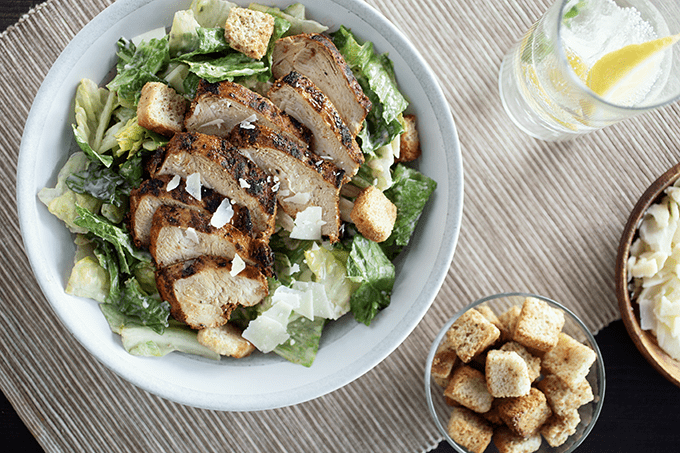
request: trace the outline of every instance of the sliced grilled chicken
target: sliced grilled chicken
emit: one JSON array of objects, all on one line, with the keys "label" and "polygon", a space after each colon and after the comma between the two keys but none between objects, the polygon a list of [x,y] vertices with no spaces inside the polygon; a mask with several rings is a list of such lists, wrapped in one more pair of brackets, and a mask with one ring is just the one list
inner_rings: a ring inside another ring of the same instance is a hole
[{"label": "sliced grilled chicken", "polygon": [[268,293],[267,279],[254,267],[248,265],[236,275],[231,275],[232,263],[225,258],[208,256],[202,256],[198,258],[174,264],[156,271],[156,282],[161,298],[170,304],[172,317],[196,329],[223,326],[228,320],[232,311],[237,305],[252,306],[260,302]]},{"label": "sliced grilled chicken", "polygon": [[277,180],[280,185],[277,195],[278,202],[283,211],[294,218],[300,212],[311,206],[318,206],[322,208],[322,220],[325,222],[321,229],[322,234],[334,242],[338,240],[340,224],[338,202],[339,204],[339,191],[344,178],[344,171],[305,148],[298,147],[297,143],[266,127],[257,124],[250,128],[235,127],[228,139],[234,146]]},{"label": "sliced grilled chicken", "polygon": [[311,150],[320,156],[328,158],[338,167],[344,170],[347,180],[356,174],[360,166],[364,161],[364,157],[353,135],[342,120],[334,106],[310,79],[294,70],[275,82],[269,92],[269,97],[277,106],[308,127],[313,132],[313,139],[311,145]]},{"label": "sliced grilled chicken", "polygon": [[217,256],[232,260],[238,255],[246,264],[257,267],[265,276],[273,276],[273,254],[267,242],[260,239],[256,239],[229,224],[218,227],[211,225],[212,216],[201,211],[173,206],[160,206],[155,212],[150,233],[150,245],[149,250],[158,267],[165,267],[171,264],[205,255]]},{"label": "sliced grilled chicken", "polygon": [[153,169],[154,175],[179,175],[184,179],[197,173],[200,175],[200,182],[203,187],[207,187],[237,203],[249,209],[254,233],[269,237],[273,231],[276,211],[276,198],[272,178],[250,160],[243,156],[225,139],[199,133],[176,133],[165,147],[165,154],[161,162]]},{"label": "sliced grilled chicken", "polygon": [[273,55],[272,71],[275,78],[281,78],[292,71],[296,71],[308,77],[332,102],[350,131],[355,136],[361,129],[365,118],[372,106],[370,101],[363,91],[344,58],[329,38],[321,34],[300,34],[279,39],[275,44]]},{"label": "sliced grilled chicken", "polygon": [[300,141],[304,144],[309,144],[311,137],[310,131],[293,118],[284,113],[268,99],[242,85],[227,81],[212,83],[202,80],[199,84],[196,95],[185,118],[185,126],[187,130],[223,137],[227,136],[234,126],[242,123],[246,124],[258,122]]},{"label": "sliced grilled chicken", "polygon": [[[185,180],[179,180],[177,187],[171,175],[162,175],[155,178],[144,180],[138,188],[132,190],[130,197],[130,207],[128,225],[135,243],[138,247],[149,248],[149,235],[151,228],[153,215],[158,208],[163,205],[179,206],[201,212],[207,216],[215,213],[225,198],[212,190],[204,187],[202,189],[201,201],[185,191]],[[252,234],[252,226],[249,210],[245,206],[233,205],[234,214],[228,223],[233,227],[247,234]]]}]

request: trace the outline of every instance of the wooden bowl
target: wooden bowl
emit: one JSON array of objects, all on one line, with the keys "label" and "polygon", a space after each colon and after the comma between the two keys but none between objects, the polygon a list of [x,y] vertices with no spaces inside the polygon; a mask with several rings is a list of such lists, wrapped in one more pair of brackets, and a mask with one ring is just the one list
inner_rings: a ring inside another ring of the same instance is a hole
[{"label": "wooden bowl", "polygon": [[680,387],[680,361],[675,360],[660,348],[653,333],[641,329],[640,324],[639,305],[631,299],[628,286],[627,263],[631,245],[636,238],[639,225],[649,207],[663,197],[664,190],[675,182],[680,176],[680,163],[668,170],[649,186],[633,208],[622,234],[617,253],[615,274],[616,290],[621,316],[628,333],[639,351],[652,366],[662,375],[671,382]]}]

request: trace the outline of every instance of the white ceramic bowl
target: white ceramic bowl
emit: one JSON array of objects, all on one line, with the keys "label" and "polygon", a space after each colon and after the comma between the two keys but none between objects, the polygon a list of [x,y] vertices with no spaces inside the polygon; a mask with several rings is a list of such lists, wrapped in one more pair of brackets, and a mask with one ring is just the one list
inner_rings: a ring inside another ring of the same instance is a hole
[{"label": "white ceramic bowl", "polygon": [[[461,222],[463,195],[463,173],[457,134],[449,107],[434,75],[410,42],[377,11],[360,0],[316,0],[306,4],[308,16],[327,25],[333,30],[343,23],[362,39],[372,41],[379,52],[388,52],[394,62],[397,78],[404,93],[412,102],[410,110],[418,116],[423,155],[418,168],[439,184],[425,211],[411,244],[397,260],[397,277],[391,305],[378,315],[370,327],[358,323],[349,315],[326,327],[316,361],[310,369],[292,364],[274,355],[255,354],[242,360],[223,359],[217,362],[174,352],[162,358],[143,358],[130,355],[122,348],[119,337],[111,332],[95,301],[68,296],[64,290],[72,265],[75,250],[72,236],[58,219],[50,214],[35,195],[43,186],[53,186],[72,145],[72,101],[80,78],[103,80],[116,61],[116,42],[122,36],[130,38],[152,29],[170,25],[175,11],[188,8],[190,0],[119,0],[100,14],[73,39],[50,70],[35,99],[24,130],[19,158],[17,192],[21,230],[26,250],[36,277],[46,297],[59,317],[80,343],[102,363],[134,385],[165,398],[187,405],[211,409],[237,411],[266,409],[292,405],[324,395],[355,380],[380,362],[402,343],[428,310],[446,275],[455,249]],[[266,1],[282,8],[292,2]]]},{"label": "white ceramic bowl", "polygon": [[[564,306],[546,297],[527,293],[502,293],[483,298],[472,303],[449,319],[442,328],[432,344],[426,363],[424,378],[426,400],[431,415],[438,429],[446,441],[453,447],[456,452],[467,453],[467,450],[458,444],[448,435],[447,428],[452,408],[445,403],[444,389],[435,382],[431,375],[431,368],[434,356],[447,331],[458,318],[469,309],[484,306],[488,307],[499,316],[515,304],[521,306],[526,297],[534,297],[563,312],[565,321],[562,331],[578,341],[588,346],[595,351],[597,357],[586,378],[592,389],[594,400],[579,408],[580,421],[575,433],[568,438],[565,443],[558,447],[551,447],[544,439],[537,453],[569,453],[575,451],[590,433],[598,418],[604,402],[605,386],[606,381],[604,364],[601,353],[594,337],[580,319]],[[490,452],[498,452],[492,441],[485,451]]]}]

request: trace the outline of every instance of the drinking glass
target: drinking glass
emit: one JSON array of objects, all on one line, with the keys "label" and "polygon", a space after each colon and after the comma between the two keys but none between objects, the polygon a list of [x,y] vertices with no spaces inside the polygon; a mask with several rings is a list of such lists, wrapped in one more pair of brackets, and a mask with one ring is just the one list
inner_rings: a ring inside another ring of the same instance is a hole
[{"label": "drinking glass", "polygon": [[650,42],[663,38],[668,45],[672,36],[680,34],[680,0],[558,0],[529,30],[504,58],[499,72],[499,89],[503,106],[514,124],[529,135],[542,140],[555,141],[568,139],[597,130],[630,117],[656,109],[680,99],[680,43],[670,44],[662,50],[651,52]]}]

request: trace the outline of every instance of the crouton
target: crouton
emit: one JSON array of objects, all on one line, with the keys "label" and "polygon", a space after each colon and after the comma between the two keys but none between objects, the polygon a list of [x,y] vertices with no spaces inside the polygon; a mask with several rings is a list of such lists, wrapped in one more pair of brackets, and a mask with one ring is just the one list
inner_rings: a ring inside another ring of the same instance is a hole
[{"label": "crouton", "polygon": [[492,396],[497,398],[516,397],[526,395],[530,392],[531,381],[526,363],[518,353],[512,351],[490,350],[487,355],[485,372],[488,391]]},{"label": "crouton", "polygon": [[513,340],[529,348],[544,352],[549,350],[555,346],[565,321],[564,314],[559,310],[550,306],[547,302],[531,297],[527,297],[524,302],[514,331]]},{"label": "crouton", "polygon": [[500,328],[502,335],[502,341],[509,341],[513,339],[513,337],[518,317],[521,311],[521,307],[517,305],[514,305],[505,312],[498,317],[499,320],[503,327]]},{"label": "crouton", "polygon": [[184,118],[187,105],[187,101],[183,96],[179,94],[171,87],[160,82],[147,82],[143,87],[141,91],[141,96],[137,108],[138,124],[146,129],[150,130],[165,136],[171,136],[178,132],[182,131],[184,127]]},{"label": "crouton", "polygon": [[397,214],[397,208],[379,189],[373,186],[369,186],[362,191],[356,199],[350,215],[351,219],[354,223],[361,234],[368,239],[375,242],[383,242],[389,237],[393,229]]},{"label": "crouton", "polygon": [[476,306],[476,310],[480,312],[483,316],[493,324],[500,330],[502,335],[503,323],[499,319],[491,308],[485,305]]},{"label": "crouton", "polygon": [[500,453],[531,453],[539,450],[542,442],[541,434],[537,432],[525,438],[514,433],[508,427],[502,426],[495,431],[493,437],[493,442]]},{"label": "crouton", "polygon": [[533,382],[539,378],[541,374],[541,359],[531,354],[525,347],[518,343],[513,341],[503,344],[500,348],[501,351],[512,351],[517,353],[526,362],[530,380]]},{"label": "crouton", "polygon": [[538,382],[537,386],[546,396],[548,402],[554,413],[560,416],[564,416],[569,412],[593,400],[594,396],[590,385],[586,379],[584,379],[573,386],[569,386],[561,379],[554,375],[546,375],[542,380]]},{"label": "crouton", "polygon": [[500,330],[490,322],[481,314],[476,309],[470,309],[461,315],[452,325],[446,333],[452,343],[458,356],[463,362],[468,363],[475,357],[496,341],[500,336]]},{"label": "crouton", "polygon": [[416,126],[416,117],[412,114],[403,115],[404,132],[400,135],[400,148],[399,155],[396,161],[401,162],[408,162],[416,160],[421,154],[421,150],[418,132]]},{"label": "crouton", "polygon": [[491,441],[493,430],[491,426],[479,415],[463,407],[454,407],[451,413],[447,429],[448,434],[455,442],[474,453],[482,453],[487,447]]},{"label": "crouton", "polygon": [[246,55],[251,58],[258,60],[264,56],[268,48],[268,45],[274,30],[274,18],[269,14],[262,12],[239,7],[232,7],[229,12],[228,18],[224,26],[225,30],[224,34],[225,38],[232,48]]},{"label": "crouton", "polygon": [[484,375],[479,371],[469,366],[461,366],[455,370],[444,392],[445,396],[478,413],[483,413],[490,410],[494,398],[488,391]]},{"label": "crouton", "polygon": [[540,433],[546,440],[549,445],[553,447],[557,447],[565,443],[569,436],[573,435],[576,431],[577,426],[580,422],[580,416],[577,410],[573,409],[560,416],[554,415],[540,428]]},{"label": "crouton", "polygon": [[237,358],[242,358],[250,355],[256,349],[252,344],[241,336],[241,330],[231,324],[226,324],[219,327],[209,328],[202,329],[198,331],[197,338],[199,343],[214,351],[221,355],[229,356]]},{"label": "crouton", "polygon": [[591,366],[596,361],[596,354],[591,348],[581,343],[564,333],[559,333],[557,345],[545,354],[542,360],[542,368],[549,374],[553,374],[560,378],[569,386],[574,386],[586,378]]},{"label": "crouton", "polygon": [[491,424],[496,426],[503,425],[504,423],[500,416],[498,409],[498,405],[499,399],[493,399],[492,406],[490,410],[481,415]]},{"label": "crouton", "polygon": [[552,415],[552,411],[547,403],[545,395],[535,387],[531,387],[529,394],[524,396],[505,399],[498,403],[498,408],[500,416],[506,425],[516,434],[523,437],[527,437],[535,433],[548,418]]},{"label": "crouton", "polygon": [[431,367],[431,375],[437,385],[445,388],[447,385],[453,369],[458,361],[458,358],[447,336],[445,335],[435,354]]}]

